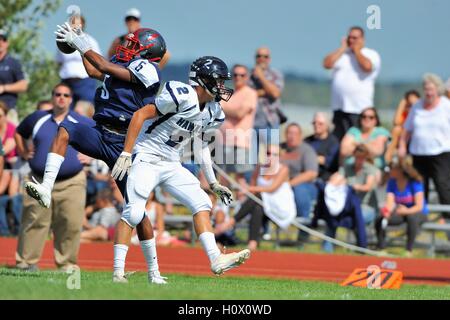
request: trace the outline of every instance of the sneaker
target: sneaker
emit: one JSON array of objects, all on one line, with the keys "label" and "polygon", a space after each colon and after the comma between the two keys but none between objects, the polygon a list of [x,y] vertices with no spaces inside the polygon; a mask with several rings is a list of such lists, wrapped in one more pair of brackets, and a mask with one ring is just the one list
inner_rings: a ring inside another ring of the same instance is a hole
[{"label": "sneaker", "polygon": [[244,249],[243,251],[226,254],[222,254],[218,257],[215,260],[211,265],[211,271],[215,274],[219,276],[223,274],[224,272],[236,267],[244,263],[250,256],[250,249]]},{"label": "sneaker", "polygon": [[42,207],[48,208],[50,207],[51,199],[51,191],[46,188],[37,182],[35,178],[34,177],[32,178],[34,182],[26,182],[25,184],[25,188],[28,195],[33,198],[37,200]]},{"label": "sneaker", "polygon": [[148,277],[149,282],[155,284],[167,284],[167,277],[165,277],[161,276],[159,271],[151,271],[153,272],[149,272]]},{"label": "sneaker", "polygon": [[20,270],[23,271],[31,272],[35,272],[39,271],[37,264],[30,264],[30,265],[23,262],[19,262],[21,263],[16,264],[15,268]]},{"label": "sneaker", "polygon": [[328,241],[324,241],[322,244],[322,251],[326,252],[327,253],[332,253],[334,252],[334,248],[333,243],[332,243]]},{"label": "sneaker", "polygon": [[262,239],[266,241],[270,241],[271,239],[271,234],[269,233],[265,233],[264,235],[263,233]]}]

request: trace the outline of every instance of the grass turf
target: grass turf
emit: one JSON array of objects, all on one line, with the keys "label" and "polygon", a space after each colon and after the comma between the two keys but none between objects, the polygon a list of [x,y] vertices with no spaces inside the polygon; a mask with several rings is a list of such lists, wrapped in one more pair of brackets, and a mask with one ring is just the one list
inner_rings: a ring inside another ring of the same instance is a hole
[{"label": "grass turf", "polygon": [[171,299],[186,300],[206,299],[221,300],[259,299],[263,300],[294,299],[336,299],[340,300],[367,299],[371,300],[380,299],[434,299],[450,299],[450,286],[403,285],[400,290],[373,290],[362,288],[342,287],[335,283],[289,280],[278,280],[262,278],[248,278],[227,276],[219,278],[214,277],[179,275],[172,274],[168,276],[169,284],[164,286],[151,285],[147,283],[146,273],[137,273],[131,276],[129,284],[115,284],[111,282],[111,272],[81,272],[81,288],[77,290],[70,290],[66,287],[69,275],[60,272],[44,271],[31,273],[2,268],[0,272],[0,299],[103,299],[154,299],[167,300]]}]

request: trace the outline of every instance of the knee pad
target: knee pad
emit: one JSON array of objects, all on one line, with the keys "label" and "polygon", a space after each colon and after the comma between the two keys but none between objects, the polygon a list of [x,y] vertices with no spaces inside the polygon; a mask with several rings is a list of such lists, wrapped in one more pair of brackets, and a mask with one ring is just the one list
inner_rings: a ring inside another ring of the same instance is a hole
[{"label": "knee pad", "polygon": [[121,220],[128,224],[131,228],[135,228],[145,217],[145,208],[141,210],[142,209],[133,208],[132,206],[128,205],[127,205],[124,210],[121,217]]}]

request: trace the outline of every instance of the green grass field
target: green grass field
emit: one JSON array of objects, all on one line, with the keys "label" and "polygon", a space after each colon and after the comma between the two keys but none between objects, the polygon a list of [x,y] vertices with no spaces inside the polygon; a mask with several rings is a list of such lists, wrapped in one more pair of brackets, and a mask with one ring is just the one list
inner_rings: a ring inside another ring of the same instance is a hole
[{"label": "green grass field", "polygon": [[168,275],[170,284],[163,286],[151,285],[147,283],[146,273],[137,273],[131,276],[129,284],[115,284],[111,282],[111,274],[107,272],[81,272],[80,289],[71,290],[67,288],[68,275],[63,273],[44,271],[29,273],[2,268],[0,272],[0,299],[148,299],[158,299],[165,300],[174,299],[187,300],[206,299],[221,300],[260,299],[264,300],[309,299],[335,299],[342,300],[365,299],[392,299],[450,299],[450,286],[423,286],[403,285],[400,290],[373,290],[362,288],[342,287],[335,283],[289,280],[276,280],[264,278],[247,278],[226,276],[221,278],[201,276]]}]

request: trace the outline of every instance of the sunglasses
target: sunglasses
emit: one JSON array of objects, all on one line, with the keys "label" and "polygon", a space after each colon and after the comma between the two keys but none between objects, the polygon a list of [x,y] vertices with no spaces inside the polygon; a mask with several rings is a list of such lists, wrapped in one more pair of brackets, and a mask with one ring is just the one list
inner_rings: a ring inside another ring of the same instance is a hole
[{"label": "sunglasses", "polygon": [[323,122],[314,121],[313,120],[312,125],[325,125],[325,123]]},{"label": "sunglasses", "polygon": [[362,119],[365,119],[374,120],[376,117],[372,115],[362,115]]},{"label": "sunglasses", "polygon": [[70,94],[64,93],[54,93],[54,96],[57,97],[63,96],[67,98],[71,96]]},{"label": "sunglasses", "polygon": [[256,58],[268,58],[271,56],[268,55],[258,54],[257,53]]},{"label": "sunglasses", "polygon": [[235,73],[234,72],[233,77],[245,77],[248,75],[246,73],[242,74]]}]

